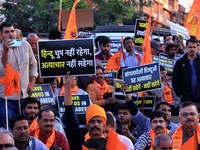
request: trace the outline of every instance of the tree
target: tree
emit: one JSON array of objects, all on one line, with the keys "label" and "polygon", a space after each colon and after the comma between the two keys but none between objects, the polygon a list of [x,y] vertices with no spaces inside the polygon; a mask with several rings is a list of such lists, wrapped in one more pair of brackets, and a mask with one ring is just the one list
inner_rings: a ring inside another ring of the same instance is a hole
[{"label": "tree", "polygon": [[[60,0],[18,0],[17,3],[11,3],[7,1],[3,6],[3,9],[0,9],[1,10],[0,14],[4,14],[7,18],[6,21],[13,23],[15,27],[20,29],[24,32],[39,32],[46,33],[52,30],[57,30],[58,16],[59,8],[60,4]],[[101,25],[118,25],[118,23],[122,21],[123,23],[133,24],[131,20],[133,17],[138,15],[136,9],[137,5],[134,0],[91,0],[98,5],[94,9],[94,26]],[[75,0],[62,0],[62,10],[71,10],[73,4]],[[83,1],[85,0],[81,0],[76,7],[76,9],[82,9],[89,8],[88,4]]]},{"label": "tree", "polygon": [[95,25],[118,25],[119,22],[122,21],[133,19],[132,18],[134,14],[134,11],[136,7],[132,5],[132,1],[113,0],[94,0],[92,1],[98,4],[98,5],[94,10],[94,15]]},{"label": "tree", "polygon": [[[4,3],[2,12],[0,14],[4,14],[7,18],[6,21],[13,23],[15,27],[20,29],[24,32],[41,32],[43,33],[48,32],[52,30],[56,30],[57,28],[58,19],[59,5],[59,0],[18,0],[18,2],[16,3],[12,3],[8,2]],[[69,10],[72,8],[73,2],[72,0],[63,0],[63,10]],[[82,8],[86,8],[88,7],[82,0],[77,6],[77,7]]]}]

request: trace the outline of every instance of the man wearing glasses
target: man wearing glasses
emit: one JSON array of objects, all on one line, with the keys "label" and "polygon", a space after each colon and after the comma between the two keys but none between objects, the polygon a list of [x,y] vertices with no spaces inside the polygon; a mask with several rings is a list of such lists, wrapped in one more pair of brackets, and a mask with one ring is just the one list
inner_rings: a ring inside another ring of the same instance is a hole
[{"label": "man wearing glasses", "polygon": [[3,129],[5,128],[0,128],[0,138],[1,136],[0,141],[0,150],[6,149],[7,150],[17,150],[17,149],[14,145],[14,141],[12,133],[10,131]]},{"label": "man wearing glasses", "polygon": [[179,118],[180,125],[175,131],[172,135],[173,142],[173,146],[174,150],[179,150],[177,149],[183,150],[187,150],[191,149],[192,150],[198,149],[198,146],[200,142],[200,125],[198,125],[199,119],[197,108],[195,104],[189,101],[185,101],[187,102],[183,102],[180,106],[179,113],[178,119]]},{"label": "man wearing glasses", "polygon": [[139,53],[135,51],[134,47],[134,43],[132,38],[130,37],[126,37],[123,41],[124,48],[127,50],[124,52],[123,53],[121,56],[120,63],[120,67],[128,67],[139,66],[140,64],[140,62],[142,59],[141,53],[140,55]]}]

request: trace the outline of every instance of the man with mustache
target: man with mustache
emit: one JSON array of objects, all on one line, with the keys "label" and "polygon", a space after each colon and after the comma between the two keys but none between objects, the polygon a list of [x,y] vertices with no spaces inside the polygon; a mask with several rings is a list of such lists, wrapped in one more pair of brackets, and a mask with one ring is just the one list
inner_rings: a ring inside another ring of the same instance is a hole
[{"label": "man with mustache", "polygon": [[[24,103],[22,105],[22,109],[25,115],[29,117],[29,123],[30,125],[29,130],[30,132],[34,130],[38,127],[38,121],[37,117],[39,112],[41,108],[41,106],[40,102],[37,98],[29,97],[24,101]],[[55,119],[56,118],[54,126],[54,129],[60,132],[66,137],[63,127],[59,118],[56,115]],[[43,106],[44,108],[44,105]]]},{"label": "man with mustache", "polygon": [[140,64],[140,62],[142,58],[142,56],[137,50],[134,46],[135,46],[134,43],[133,39],[130,37],[126,37],[123,41],[123,45],[126,50],[125,53],[124,51],[120,59],[120,65],[121,69],[123,67],[128,67],[139,66]]},{"label": "man with mustache", "polygon": [[104,79],[104,69],[102,67],[98,66],[96,68],[96,75],[93,76],[94,81],[92,82],[94,83],[89,84],[87,87],[86,91],[90,96],[90,98],[94,105],[95,104],[96,104],[100,106],[104,107],[108,104],[112,104],[115,103],[116,100],[115,97],[111,97],[104,99],[104,95],[105,93],[109,93],[113,91],[113,87],[110,85],[108,85]]},{"label": "man with mustache", "polygon": [[198,124],[199,120],[199,117],[197,107],[195,104],[190,101],[186,101],[182,103],[181,103],[179,111],[179,116],[178,116],[180,124],[180,126],[176,129],[174,133],[172,133],[173,145],[174,150],[187,150],[192,149],[190,150],[195,150],[199,149],[200,139],[200,125]]},{"label": "man with mustache", "polygon": [[156,136],[157,135],[161,133],[163,133],[168,134],[169,132],[170,131],[166,129],[167,124],[167,120],[166,116],[163,112],[159,111],[154,111],[152,112],[151,112],[150,116],[150,120],[151,130],[148,132],[143,133],[138,139],[135,145],[134,144],[135,148],[135,149],[140,150],[149,150],[153,149],[154,144],[154,140]]},{"label": "man with mustache", "polygon": [[20,115],[15,115],[11,118],[10,123],[10,128],[12,133],[14,137],[15,145],[19,150],[48,150],[48,148],[39,140],[29,135],[29,128],[28,117],[25,115],[18,114]]},{"label": "man with mustache", "polygon": [[200,57],[198,53],[197,52],[197,44],[198,44],[196,39],[190,38],[192,39],[188,39],[186,43],[186,47],[187,53],[184,54],[182,58],[181,58],[177,61],[173,70],[172,81],[173,88],[176,94],[181,100],[183,102],[187,100],[198,103],[200,100]]},{"label": "man with mustache", "polygon": [[68,142],[64,136],[63,134],[58,131],[54,129],[55,117],[55,115],[53,111],[49,108],[45,108],[41,110],[40,111],[38,115],[38,127],[33,131],[29,134],[31,135],[43,142],[48,148],[52,148],[56,146],[58,146],[62,149],[65,150],[69,150],[69,147]]},{"label": "man with mustache", "polygon": [[[63,117],[64,118],[64,122],[66,126],[66,135],[67,135],[70,147],[70,150],[77,150],[82,149],[82,144],[86,141],[91,138],[104,137],[103,134],[103,129],[105,128],[106,124],[106,119],[107,121],[105,110],[101,107],[96,104],[92,104],[89,106],[88,107],[86,111],[86,126],[88,130],[88,132],[84,137],[81,133],[79,128],[79,124],[77,118],[77,117],[74,111],[72,98],[71,96],[71,92],[70,87],[71,89],[72,78],[69,74],[69,72],[68,72],[66,77],[63,78],[64,87],[65,87],[64,97],[65,109],[65,113]],[[84,146],[83,150],[87,149]]]}]

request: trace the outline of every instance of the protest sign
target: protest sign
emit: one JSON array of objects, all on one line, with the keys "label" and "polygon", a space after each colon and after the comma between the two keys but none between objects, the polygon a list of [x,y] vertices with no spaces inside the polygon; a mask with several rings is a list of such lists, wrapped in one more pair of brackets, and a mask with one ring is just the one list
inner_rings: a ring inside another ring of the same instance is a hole
[{"label": "protest sign", "polygon": [[104,73],[104,78],[108,80],[112,80],[117,78],[117,72],[116,71],[114,72],[113,70],[112,72],[108,72]]},{"label": "protest sign", "polygon": [[38,44],[38,50],[39,72],[41,77],[50,77],[61,76],[65,76],[69,70],[71,75],[94,75],[95,73],[94,49],[94,44],[93,39],[77,39],[75,40],[59,40],[43,41],[39,41]]},{"label": "protest sign", "polygon": [[136,22],[135,28],[134,43],[135,45],[140,46],[143,44],[144,40],[145,32],[147,27],[148,21],[147,20],[137,19]]},{"label": "protest sign", "polygon": [[175,61],[171,59],[165,58],[163,57],[153,56],[152,60],[153,58],[153,62],[157,62],[161,65],[165,67],[166,71],[171,72],[173,72],[174,64],[175,66]]},{"label": "protest sign", "polygon": [[[72,95],[73,104],[74,106],[74,110],[76,114],[85,114],[86,112],[87,107],[91,104],[90,103],[89,95]],[[58,96],[58,109],[60,114],[64,114],[65,110],[64,103],[64,96]]]},{"label": "protest sign", "polygon": [[[156,98],[155,96],[147,96],[149,97],[145,97],[143,101],[143,98],[144,97],[138,97],[137,101],[134,101],[137,106],[137,107],[141,112],[142,110],[142,105],[143,107],[143,113],[145,116],[149,116],[149,114],[153,109],[153,108]],[[143,102],[143,105],[142,103]]]},{"label": "protest sign", "polygon": [[111,45],[110,52],[110,53],[115,54],[116,53],[121,49],[123,49],[123,45],[121,41],[119,40],[112,40],[110,44]]},{"label": "protest sign", "polygon": [[136,67],[128,68],[126,68],[122,70],[122,78],[125,83],[128,84],[128,90],[125,92],[128,93],[133,93],[137,92],[146,91],[159,88],[161,87],[160,70],[159,64],[157,63],[152,63],[154,64],[150,64]]},{"label": "protest sign", "polygon": [[35,84],[34,88],[34,92],[33,92],[31,97],[35,97],[36,98],[40,101],[41,105],[46,104],[50,104],[54,105],[56,104],[54,98],[51,86],[50,84]]},{"label": "protest sign", "polygon": [[181,35],[184,39],[188,40],[190,37],[190,36],[187,29],[184,27],[176,23],[174,23],[170,21],[168,21],[168,22],[170,26],[171,34],[173,35],[177,35],[177,36]]}]

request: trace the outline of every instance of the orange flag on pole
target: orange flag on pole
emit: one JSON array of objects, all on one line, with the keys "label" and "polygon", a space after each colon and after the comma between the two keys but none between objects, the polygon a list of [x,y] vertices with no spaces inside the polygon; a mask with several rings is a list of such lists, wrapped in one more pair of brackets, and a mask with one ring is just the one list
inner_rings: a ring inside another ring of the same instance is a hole
[{"label": "orange flag on pole", "polygon": [[61,31],[60,26],[61,28],[61,23],[62,9],[62,0],[60,0],[60,6],[59,10],[58,23],[58,31]]},{"label": "orange flag on pole", "polygon": [[106,72],[113,70],[117,70],[117,72],[120,68],[120,60],[122,52],[122,49],[116,53],[108,60],[105,71]]},{"label": "orange flag on pole", "polygon": [[20,74],[18,70],[17,72],[8,64],[6,64],[6,70],[5,77],[1,78],[0,79],[0,83],[3,83],[4,85],[4,92],[5,96],[11,96],[15,93],[13,92],[17,92],[18,97],[20,97]]},{"label": "orange flag on pole", "polygon": [[140,65],[143,65],[152,63],[152,56],[151,51],[150,40],[149,36],[150,38],[149,34],[150,36],[151,19],[152,13],[152,8],[150,11],[150,15],[148,20],[148,24],[146,30],[144,40],[144,53],[142,61],[141,61]]},{"label": "orange flag on pole", "polygon": [[159,16],[157,16],[156,21],[155,19],[154,23],[152,27],[152,30],[151,31],[153,32],[156,26],[156,25],[159,20]]},{"label": "orange flag on pole", "polygon": [[108,132],[108,138],[106,148],[106,150],[128,150],[127,146],[123,143],[122,143],[118,137],[118,134],[111,129],[109,129]]},{"label": "orange flag on pole", "polygon": [[76,0],[73,5],[69,18],[65,33],[64,38],[65,39],[70,39],[77,38],[78,36],[77,28],[76,23],[76,13],[75,8],[77,4],[80,0]]},{"label": "orange flag on pole", "polygon": [[194,1],[189,13],[188,14],[185,21],[184,25],[187,29],[190,35],[196,36],[197,39],[200,40],[200,21],[199,17],[200,13],[200,0],[194,0]]}]

